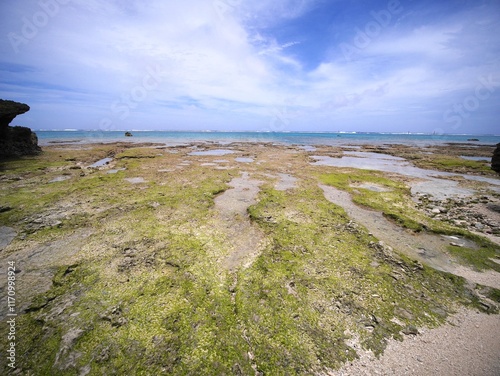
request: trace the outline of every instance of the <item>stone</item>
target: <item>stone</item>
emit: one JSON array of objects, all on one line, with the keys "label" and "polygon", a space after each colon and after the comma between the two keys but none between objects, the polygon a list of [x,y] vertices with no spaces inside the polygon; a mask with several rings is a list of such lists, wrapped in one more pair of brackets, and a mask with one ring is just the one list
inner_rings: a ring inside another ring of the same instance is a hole
[{"label": "stone", "polygon": [[18,157],[25,155],[34,155],[39,153],[41,149],[38,145],[38,139],[35,133],[26,127],[16,126],[13,127],[9,126],[10,122],[18,115],[25,113],[30,109],[28,105],[12,101],[2,100],[0,98],[0,158]]},{"label": "stone", "polygon": [[29,105],[8,100],[0,100],[0,132],[5,128],[7,128],[14,118],[19,115],[23,114],[29,111],[30,109]]},{"label": "stone", "polygon": [[403,334],[408,335],[418,335],[419,333],[418,328],[412,325],[408,325],[407,327],[402,330]]},{"label": "stone", "polygon": [[496,146],[496,148],[494,151],[491,162],[491,166],[492,170],[493,170],[500,174],[500,144],[499,142]]},{"label": "stone", "polygon": [[482,223],[478,222],[476,222],[475,221],[474,226],[477,230],[483,230],[485,227]]}]

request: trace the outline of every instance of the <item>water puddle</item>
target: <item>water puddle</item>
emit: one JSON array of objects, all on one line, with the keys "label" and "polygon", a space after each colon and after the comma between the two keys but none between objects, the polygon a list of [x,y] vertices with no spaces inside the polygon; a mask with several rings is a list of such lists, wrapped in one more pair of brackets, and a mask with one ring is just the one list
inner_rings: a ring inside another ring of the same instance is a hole
[{"label": "water puddle", "polygon": [[71,179],[71,176],[60,176],[56,177],[49,181],[49,183],[60,182],[65,181]]},{"label": "water puddle", "polygon": [[500,180],[486,177],[452,173],[423,169],[416,167],[406,160],[402,158],[384,154],[364,152],[345,152],[346,156],[338,158],[327,156],[311,156],[317,161],[310,163],[313,165],[365,169],[385,172],[396,173],[401,175],[424,180],[419,182],[410,183],[411,189],[413,194],[426,194],[434,196],[436,199],[443,200],[450,196],[456,196],[467,197],[473,195],[476,191],[460,187],[458,181],[448,180],[443,178],[460,176],[468,180],[484,182],[494,186],[490,188],[500,193]]},{"label": "water puddle", "polygon": [[475,194],[475,190],[459,187],[459,183],[455,181],[432,178],[431,179],[424,181],[410,183],[412,195],[416,196],[419,195],[428,195],[432,196],[436,200],[444,200],[450,197],[467,197],[471,196]]},{"label": "water puddle", "polygon": [[146,183],[146,181],[141,177],[137,177],[133,178],[125,178],[126,181],[132,184],[137,184]]},{"label": "water puddle", "polygon": [[235,153],[236,152],[232,150],[222,149],[216,149],[216,150],[196,151],[195,151],[188,153],[188,155],[193,156],[221,156]]},{"label": "water puddle", "polygon": [[391,155],[378,153],[370,152],[349,151],[345,151],[344,154],[346,155],[355,157],[360,158],[367,158],[379,160],[386,160],[401,161],[405,161],[405,159],[400,157],[393,156]]},{"label": "water puddle", "polygon": [[254,159],[253,158],[241,157],[237,157],[239,158],[235,158],[236,163],[237,162],[244,163],[250,163],[254,162]]},{"label": "water puddle", "polygon": [[490,157],[472,156],[461,156],[459,157],[466,160],[477,161],[485,161],[490,162],[491,160],[491,155]]},{"label": "water puddle", "polygon": [[411,258],[438,270],[452,273],[463,277],[473,282],[498,288],[500,284],[500,275],[494,272],[490,273],[479,273],[454,263],[447,250],[447,246],[454,243],[473,248],[478,246],[469,240],[457,236],[453,237],[443,236],[427,233],[414,233],[402,228],[385,218],[382,213],[359,206],[353,202],[349,193],[330,186],[320,185],[327,200],[343,208],[351,219],[363,226],[377,238],[393,248]]},{"label": "water puddle", "polygon": [[215,205],[222,228],[226,235],[231,247],[231,252],[224,262],[226,268],[230,270],[234,270],[241,266],[246,267],[250,265],[253,260],[259,253],[262,248],[265,237],[260,229],[252,224],[247,213],[247,208],[256,203],[256,198],[260,189],[261,181],[249,179],[249,173],[243,173],[241,177],[235,178],[228,184],[232,187],[215,198]]},{"label": "water puddle", "polygon": [[96,168],[104,166],[110,163],[113,159],[111,158],[105,158],[103,159],[102,159],[89,166],[89,168]]},{"label": "water puddle", "polygon": [[119,172],[120,171],[124,171],[127,169],[125,168],[117,168],[119,169],[115,169],[109,170],[106,172],[109,174],[115,174]]}]

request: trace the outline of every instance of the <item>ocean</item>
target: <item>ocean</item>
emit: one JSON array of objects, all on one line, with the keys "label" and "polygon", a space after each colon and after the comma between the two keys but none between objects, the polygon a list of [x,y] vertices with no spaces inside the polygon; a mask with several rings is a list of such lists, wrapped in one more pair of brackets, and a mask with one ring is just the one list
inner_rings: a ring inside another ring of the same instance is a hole
[{"label": "ocean", "polygon": [[82,144],[104,142],[148,142],[161,143],[167,145],[178,145],[193,142],[210,142],[224,144],[235,142],[263,142],[294,145],[320,145],[371,144],[375,145],[392,144],[399,144],[419,146],[426,146],[449,143],[461,143],[494,145],[500,142],[500,135],[477,135],[423,134],[359,132],[345,133],[315,132],[191,132],[169,131],[132,131],[133,137],[126,137],[124,131],[36,131],[41,146],[62,143]]}]

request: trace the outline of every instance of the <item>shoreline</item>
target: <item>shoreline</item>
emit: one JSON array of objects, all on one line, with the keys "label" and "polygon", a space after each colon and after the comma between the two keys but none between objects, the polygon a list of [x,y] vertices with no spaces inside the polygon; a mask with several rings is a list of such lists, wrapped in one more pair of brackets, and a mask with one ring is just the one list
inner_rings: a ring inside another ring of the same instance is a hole
[{"label": "shoreline", "polygon": [[475,146],[493,146],[500,142],[500,136],[490,135],[449,135],[385,133],[351,133],[319,132],[315,133],[307,132],[216,132],[148,131],[136,132],[130,137],[125,136],[123,132],[111,131],[107,132],[75,131],[62,132],[58,131],[38,131],[40,146],[46,146],[55,143],[85,144],[103,142],[107,143],[118,142],[140,143],[149,142],[159,143],[172,146],[189,143],[218,143],[223,144],[236,142],[247,143],[274,143],[290,145],[333,146],[360,145],[378,145],[376,146],[399,144],[419,147],[436,146],[452,143]]}]

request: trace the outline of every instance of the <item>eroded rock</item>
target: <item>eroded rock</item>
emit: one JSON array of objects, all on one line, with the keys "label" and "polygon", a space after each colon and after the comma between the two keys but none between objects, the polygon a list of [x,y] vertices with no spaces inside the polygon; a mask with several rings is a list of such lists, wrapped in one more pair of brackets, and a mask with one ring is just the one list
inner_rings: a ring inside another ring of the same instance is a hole
[{"label": "eroded rock", "polygon": [[495,172],[500,173],[500,143],[498,143],[492,157],[491,166],[492,170],[497,171]]},{"label": "eroded rock", "polygon": [[38,145],[38,139],[35,133],[26,127],[17,126],[11,127],[9,125],[15,117],[26,112],[30,109],[28,105],[12,101],[4,100],[0,100],[0,158],[15,157],[26,155],[34,155],[40,152],[41,149]]}]

